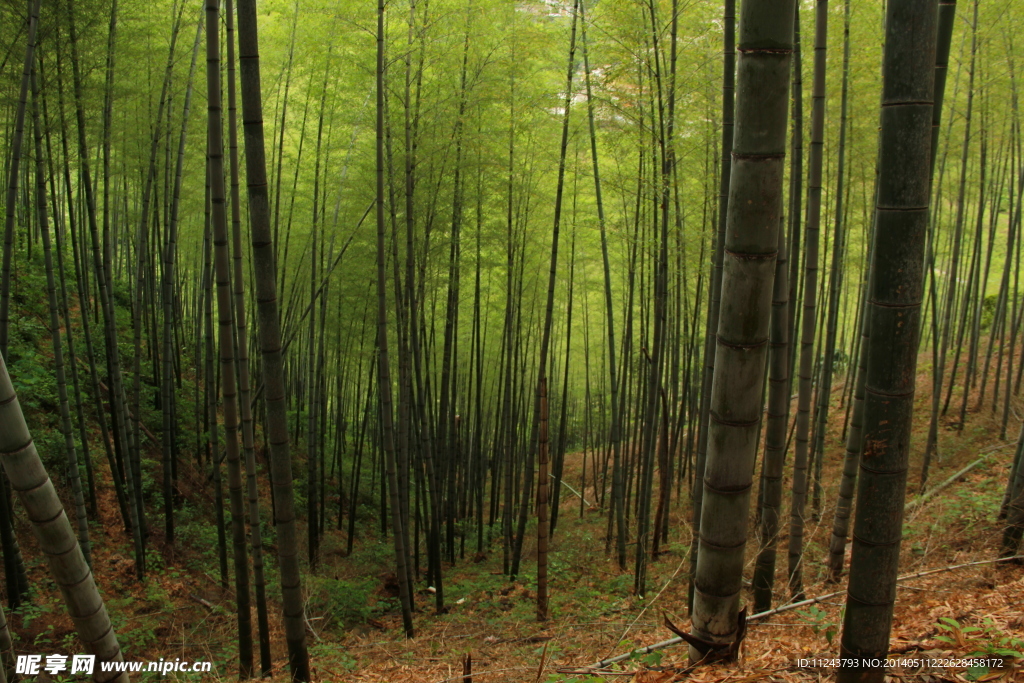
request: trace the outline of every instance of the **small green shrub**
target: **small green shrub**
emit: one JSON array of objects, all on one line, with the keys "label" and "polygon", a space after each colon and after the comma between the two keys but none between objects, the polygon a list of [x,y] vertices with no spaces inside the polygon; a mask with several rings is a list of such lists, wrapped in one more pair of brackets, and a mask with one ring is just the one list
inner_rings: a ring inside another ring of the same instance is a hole
[{"label": "small green shrub", "polygon": [[1024,659],[1024,639],[1004,633],[990,617],[985,617],[980,626],[968,626],[960,624],[957,620],[947,617],[941,617],[935,625],[945,633],[934,636],[936,640],[952,645],[965,647],[970,649],[969,657],[996,657],[1006,659]]},{"label": "small green shrub", "polygon": [[30,587],[29,591],[17,609],[12,610],[12,614],[20,617],[21,620],[19,628],[27,630],[35,619],[50,613],[55,608],[42,595],[41,597],[34,588]]},{"label": "small green shrub", "polygon": [[343,628],[364,623],[372,614],[371,596],[375,585],[373,579],[366,578],[353,580],[336,579],[324,577],[310,576],[308,583],[309,594],[306,611],[313,617],[322,617],[321,623],[328,627]]},{"label": "small green shrub", "polygon": [[961,651],[967,650],[966,657],[977,658],[985,661],[970,667],[963,673],[966,680],[977,680],[990,673],[989,660],[1002,660],[1003,664],[995,667],[997,672],[1008,666],[1014,666],[1016,661],[1024,658],[1024,639],[1005,633],[989,616],[983,619],[980,626],[968,626],[948,617],[941,617],[935,625],[943,632],[935,636],[935,640],[945,643]]},{"label": "small green shrub", "polygon": [[59,404],[55,374],[51,363],[34,349],[20,344],[17,354],[11,353],[12,361],[8,363],[9,373],[23,409],[28,412],[39,411],[55,414]]},{"label": "small green shrub", "polygon": [[349,672],[356,671],[359,667],[358,661],[355,657],[341,649],[337,643],[327,642],[316,642],[311,645],[309,649],[310,656],[323,664],[326,669],[339,669]]},{"label": "small green shrub", "polygon": [[[838,631],[838,622],[831,620],[827,612],[823,609],[816,605],[811,605],[808,610],[798,610],[797,613],[801,616],[801,620],[805,623],[809,625],[816,634],[823,634],[831,647],[834,638]],[[842,613],[839,618],[840,623],[842,620]]]}]

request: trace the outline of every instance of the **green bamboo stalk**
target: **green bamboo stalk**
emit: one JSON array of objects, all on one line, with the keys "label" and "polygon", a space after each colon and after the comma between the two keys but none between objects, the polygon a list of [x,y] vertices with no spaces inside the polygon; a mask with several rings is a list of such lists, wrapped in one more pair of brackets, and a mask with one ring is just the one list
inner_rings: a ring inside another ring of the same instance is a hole
[{"label": "green bamboo stalk", "polygon": [[117,638],[87,562],[59,498],[38,454],[8,373],[5,360],[0,355],[0,461],[31,523],[38,544],[45,556],[53,579],[60,589],[63,599],[85,649],[97,658],[94,679],[99,683],[113,681],[128,683],[128,674],[103,671],[102,663],[124,661]]},{"label": "green bamboo stalk", "polygon": [[298,559],[290,451],[287,428],[274,255],[270,227],[255,0],[238,0],[238,42],[246,159],[248,200],[262,359],[271,463],[273,474],[275,510],[285,629],[292,679],[307,682],[310,678],[308,653],[306,645],[304,609]]},{"label": "green bamboo stalk", "polygon": [[788,575],[791,594],[799,599],[802,594],[802,573],[804,518],[808,479],[809,439],[813,385],[814,343],[817,316],[819,243],[821,208],[823,152],[828,4],[826,0],[816,0],[816,10],[811,135],[808,163],[808,190],[806,211],[804,271],[799,362],[799,380],[790,524],[788,544]]},{"label": "green bamboo stalk", "polygon": [[851,564],[841,647],[844,664],[838,671],[838,683],[882,683],[886,670],[870,659],[887,657],[895,598],[916,374],[918,337],[923,293],[923,258],[929,214],[931,135],[936,47],[937,3],[908,0],[890,0],[887,8],[883,75],[876,244],[872,262],[872,283],[869,298],[872,340],[868,350],[863,454],[861,460]]},{"label": "green bamboo stalk", "polygon": [[[780,227],[795,2],[788,0],[743,0],[739,27],[736,123],[724,251],[721,309],[717,335],[715,373],[711,397],[711,418],[699,541],[701,545],[694,585],[693,631],[697,637],[725,648],[736,639],[754,458],[761,411],[762,386],[768,349],[770,313]],[[691,646],[690,658],[697,661],[707,654]]]}]

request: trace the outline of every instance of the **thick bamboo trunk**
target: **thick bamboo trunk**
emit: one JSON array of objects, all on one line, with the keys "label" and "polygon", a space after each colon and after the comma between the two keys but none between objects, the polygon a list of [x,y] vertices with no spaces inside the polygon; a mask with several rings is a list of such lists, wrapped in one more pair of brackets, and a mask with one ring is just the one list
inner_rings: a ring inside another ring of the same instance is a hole
[{"label": "thick bamboo trunk", "polygon": [[257,612],[261,676],[268,677],[272,669],[268,612],[265,591],[266,582],[264,574],[263,548],[257,486],[249,359],[249,345],[242,254],[241,221],[241,205],[239,187],[239,165],[238,161],[234,13],[232,0],[226,0],[227,66],[228,83],[229,143],[233,273],[232,280],[234,291],[239,398],[241,411],[241,429],[246,481],[247,510],[252,550],[253,575]]},{"label": "thick bamboo trunk", "polygon": [[101,663],[123,661],[117,638],[87,562],[51,481],[37,452],[6,368],[6,363],[0,355],[0,461],[31,522],[37,542],[46,557],[52,578],[57,584],[86,651],[97,656],[94,678],[99,683],[110,681],[128,683],[128,674],[102,671]]},{"label": "thick bamboo trunk", "polygon": [[224,175],[224,156],[220,70],[220,0],[206,0],[207,134],[211,184],[211,200],[217,308],[221,392],[224,400],[223,405],[232,540],[239,655],[239,675],[242,680],[252,677],[253,652],[248,563],[241,463],[239,449],[239,420],[237,384],[235,375],[234,330]]},{"label": "thick bamboo trunk", "polygon": [[931,128],[936,46],[937,4],[905,0],[890,0],[887,8],[883,76],[876,245],[873,256],[870,300],[871,337],[867,367],[864,442],[859,480],[851,566],[841,646],[844,665],[838,672],[839,683],[881,683],[887,671],[868,659],[886,657],[895,599],[914,394],[923,283],[923,258],[929,213]]},{"label": "thick bamboo trunk", "polygon": [[378,377],[378,389],[385,461],[394,546],[405,635],[408,639],[414,636],[412,617],[412,597],[409,593],[407,531],[404,526],[408,518],[403,519],[398,481],[393,421],[392,383],[389,364],[387,299],[386,290],[386,262],[385,239],[386,231],[384,186],[385,166],[384,152],[385,86],[385,37],[384,28],[385,8],[383,0],[379,0],[377,9],[376,120],[376,209],[377,235],[376,266]]},{"label": "thick bamboo trunk", "polygon": [[263,371],[273,486],[285,630],[292,680],[310,681],[308,650],[306,646],[304,608],[298,559],[290,447],[287,429],[274,255],[274,242],[271,235],[263,128],[262,99],[260,79],[256,5],[254,0],[238,0],[238,31],[240,74],[246,158],[248,200]]},{"label": "thick bamboo trunk", "polygon": [[[711,397],[711,419],[699,540],[701,544],[694,587],[693,634],[726,651],[736,638],[754,458],[761,408],[762,385],[768,348],[770,312],[780,224],[795,1],[742,0],[738,49],[737,110],[723,268],[721,315],[717,334],[715,374]],[[706,653],[691,646],[690,659],[700,660]]]}]

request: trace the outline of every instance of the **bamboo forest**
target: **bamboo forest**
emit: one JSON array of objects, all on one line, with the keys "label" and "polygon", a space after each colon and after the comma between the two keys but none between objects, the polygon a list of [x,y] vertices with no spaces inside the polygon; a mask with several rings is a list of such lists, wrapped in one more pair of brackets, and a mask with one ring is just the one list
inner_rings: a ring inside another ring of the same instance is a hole
[{"label": "bamboo forest", "polygon": [[838,683],[1024,681],[1024,284],[1021,267],[1024,196],[1024,0],[75,0],[0,0],[0,140],[3,230],[0,300],[0,681],[319,681],[409,683],[703,682]]}]

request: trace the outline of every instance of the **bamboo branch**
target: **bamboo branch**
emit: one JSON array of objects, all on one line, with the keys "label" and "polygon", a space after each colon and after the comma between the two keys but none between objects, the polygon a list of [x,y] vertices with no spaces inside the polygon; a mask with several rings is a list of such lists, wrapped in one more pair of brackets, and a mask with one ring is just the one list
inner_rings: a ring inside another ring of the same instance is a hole
[{"label": "bamboo branch", "polygon": [[[561,484],[570,490],[574,494],[582,500],[585,505],[590,506],[593,505],[585,499],[581,493],[576,490],[563,479],[561,479]],[[553,479],[557,479],[555,475],[549,473],[549,477]]]}]

